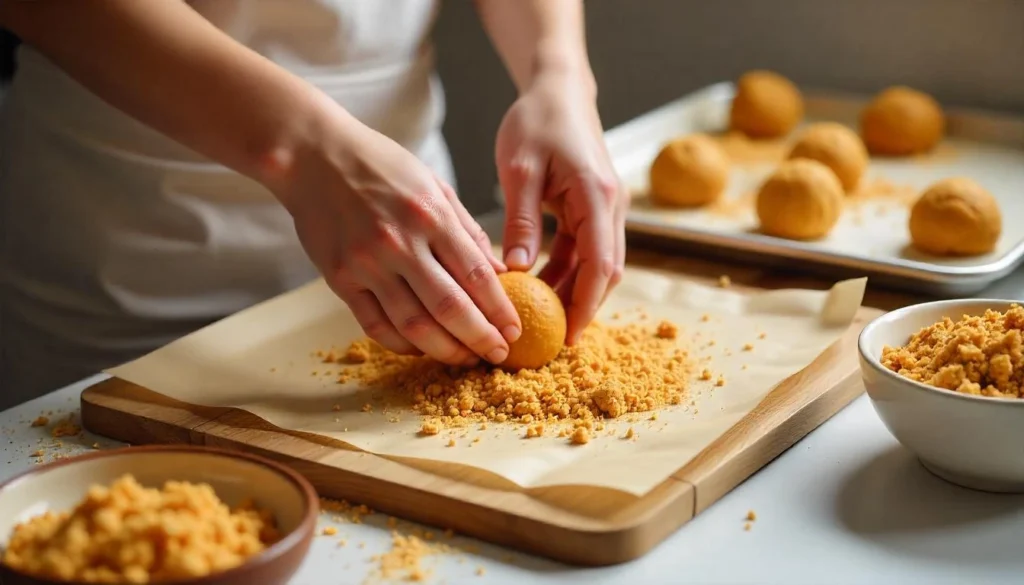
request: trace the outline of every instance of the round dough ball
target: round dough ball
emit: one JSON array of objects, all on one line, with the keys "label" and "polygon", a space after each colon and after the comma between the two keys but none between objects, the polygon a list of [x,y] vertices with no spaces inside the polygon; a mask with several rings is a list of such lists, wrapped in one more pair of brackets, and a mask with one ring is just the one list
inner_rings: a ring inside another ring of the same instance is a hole
[{"label": "round dough ball", "polygon": [[860,133],[869,152],[881,155],[900,156],[924,153],[930,150],[942,140],[945,130],[945,118],[940,105],[934,98],[922,92],[903,86],[896,86],[885,90],[879,94],[862,111],[860,121]]},{"label": "round dough ball", "polygon": [[788,134],[804,117],[804,107],[802,95],[796,86],[788,79],[776,73],[768,71],[752,71],[741,76],[737,83],[737,91],[730,108],[730,128],[741,132],[752,138],[776,138]]},{"label": "round dough ball", "polygon": [[942,180],[932,185],[920,196],[911,209],[909,227],[913,245],[920,250],[930,254],[946,256],[963,256],[986,254],[994,249],[1002,231],[1001,213],[997,201],[988,191],[971,179],[959,177]]},{"label": "round dough ball", "polygon": [[858,135],[852,130],[841,124],[830,122],[812,124],[800,137],[789,153],[788,158],[793,159],[801,158],[815,160],[829,167],[836,175],[847,192],[854,191],[867,167],[869,158],[866,148]]},{"label": "round dough ball", "polygon": [[768,235],[797,240],[813,240],[827,235],[837,222],[840,215],[844,195],[842,186],[835,173],[822,163],[806,159],[795,159],[783,162],[778,168],[762,185],[757,195],[756,208],[762,232]]},{"label": "round dough ball", "polygon": [[675,206],[701,206],[716,200],[723,192],[729,176],[729,161],[723,149],[710,137],[700,134],[696,134],[671,142],[663,148],[652,164],[649,179],[652,200],[657,204]]},{"label": "round dough ball", "polygon": [[567,328],[566,315],[561,301],[555,292],[547,283],[532,275],[524,272],[511,271],[499,275],[499,281],[519,315],[522,326],[521,336],[510,345],[508,357],[499,366],[509,369],[535,369],[546,365],[556,357],[564,346]]}]

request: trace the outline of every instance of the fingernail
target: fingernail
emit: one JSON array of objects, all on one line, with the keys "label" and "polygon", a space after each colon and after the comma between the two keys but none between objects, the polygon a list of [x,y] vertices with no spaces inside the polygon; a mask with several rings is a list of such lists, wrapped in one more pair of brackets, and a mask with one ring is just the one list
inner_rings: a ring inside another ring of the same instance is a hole
[{"label": "fingernail", "polygon": [[528,257],[527,250],[523,247],[514,247],[507,253],[505,261],[509,268],[528,268]]},{"label": "fingernail", "polygon": [[512,343],[516,341],[521,335],[521,329],[517,326],[513,325],[509,325],[502,329],[502,336],[508,343]]},{"label": "fingernail", "polygon": [[499,364],[504,361],[507,357],[509,352],[507,348],[502,347],[498,347],[493,350],[486,356],[488,361],[494,364]]}]

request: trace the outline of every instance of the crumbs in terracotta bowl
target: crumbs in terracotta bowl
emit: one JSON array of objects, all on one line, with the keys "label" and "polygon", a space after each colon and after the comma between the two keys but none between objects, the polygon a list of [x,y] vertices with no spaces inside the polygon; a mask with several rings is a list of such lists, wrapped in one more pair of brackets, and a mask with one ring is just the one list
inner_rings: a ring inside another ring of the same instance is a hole
[{"label": "crumbs in terracotta bowl", "polygon": [[881,362],[884,367],[906,378],[932,386],[965,394],[1005,398],[1024,398],[1024,349],[1022,345],[1022,329],[1024,325],[1024,307],[1013,303],[1006,312],[987,310],[982,316],[964,316],[955,321],[947,317],[916,332],[904,347],[883,347]]},{"label": "crumbs in terracotta bowl", "polygon": [[279,539],[273,515],[246,502],[233,509],[221,502],[211,485],[168,480],[161,489],[143,487],[132,475],[124,475],[108,486],[94,485],[80,503],[71,511],[45,513],[15,526],[2,558],[3,564],[24,574],[38,578],[89,583],[155,583],[204,577],[237,567]]}]

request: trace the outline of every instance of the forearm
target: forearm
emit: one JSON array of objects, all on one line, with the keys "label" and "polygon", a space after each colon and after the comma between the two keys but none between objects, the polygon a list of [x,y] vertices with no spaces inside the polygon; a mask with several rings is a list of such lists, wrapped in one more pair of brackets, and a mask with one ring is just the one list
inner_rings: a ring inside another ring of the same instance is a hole
[{"label": "forearm", "polygon": [[582,0],[474,0],[483,24],[496,49],[520,92],[531,86],[538,77],[551,73],[572,76],[589,91],[596,93],[596,85],[590,68],[585,38]]},{"label": "forearm", "polygon": [[101,99],[186,146],[266,184],[283,172],[291,151],[312,138],[320,115],[333,106],[314,88],[223,34],[184,2],[124,0],[49,0],[28,2],[0,1],[0,24],[14,32]]}]

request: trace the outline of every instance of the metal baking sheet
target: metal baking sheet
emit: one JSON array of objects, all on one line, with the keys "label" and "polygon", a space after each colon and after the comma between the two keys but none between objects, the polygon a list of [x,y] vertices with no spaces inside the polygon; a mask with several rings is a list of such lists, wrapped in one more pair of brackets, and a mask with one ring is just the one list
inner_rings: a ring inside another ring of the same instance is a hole
[{"label": "metal baking sheet", "polygon": [[[779,162],[749,160],[733,166],[724,201],[701,210],[665,210],[652,207],[646,196],[649,166],[665,142],[693,132],[722,133],[727,127],[729,106],[734,93],[733,83],[720,83],[698,91],[606,132],[606,138],[616,169],[635,197],[626,223],[629,230],[700,247],[704,251],[740,258],[753,256],[777,264],[828,273],[867,275],[889,284],[943,296],[965,296],[979,291],[1015,270],[1024,260],[1024,145],[1024,120],[985,112],[947,109],[948,131],[946,140],[931,155],[898,159],[873,158],[863,184],[891,187],[893,196],[863,198],[848,206],[838,224],[827,238],[814,242],[791,241],[758,234],[752,194]],[[998,200],[1003,214],[1003,233],[994,253],[970,258],[931,258],[909,247],[908,213],[911,200],[929,184],[943,177],[966,175],[988,188]],[[833,120],[855,128],[860,111],[869,98],[804,89],[808,123]],[[779,153],[784,152],[788,139],[777,144]]]}]

